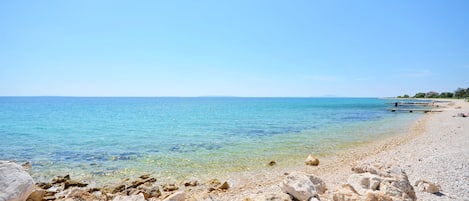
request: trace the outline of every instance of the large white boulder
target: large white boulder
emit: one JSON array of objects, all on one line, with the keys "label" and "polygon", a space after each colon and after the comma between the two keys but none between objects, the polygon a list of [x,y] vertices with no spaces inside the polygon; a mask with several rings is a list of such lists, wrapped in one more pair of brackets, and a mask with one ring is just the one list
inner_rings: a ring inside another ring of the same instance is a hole
[{"label": "large white boulder", "polygon": [[307,175],[300,173],[293,173],[289,175],[288,175],[281,184],[281,188],[283,192],[288,194],[298,200],[303,200],[307,201],[311,199],[312,198],[317,198],[318,194],[316,190],[315,185]]},{"label": "large white boulder", "polygon": [[25,201],[33,190],[34,186],[34,182],[31,176],[25,171],[23,167],[13,162],[5,161],[0,161],[0,200],[5,201]]}]

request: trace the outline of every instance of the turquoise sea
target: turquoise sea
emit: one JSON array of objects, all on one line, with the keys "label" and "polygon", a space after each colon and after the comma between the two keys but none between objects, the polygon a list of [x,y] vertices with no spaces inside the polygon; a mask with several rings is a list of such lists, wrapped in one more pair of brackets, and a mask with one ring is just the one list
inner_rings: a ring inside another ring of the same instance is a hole
[{"label": "turquoise sea", "polygon": [[0,97],[0,160],[14,160],[20,163],[30,161],[32,165],[31,173],[36,181],[46,181],[57,175],[69,174],[73,177],[85,180],[108,181],[149,173],[157,177],[175,179],[204,176],[209,173],[226,173],[259,169],[272,160],[283,166],[301,163],[310,152],[325,156],[349,147],[406,131],[411,124],[423,114],[413,113],[393,113],[385,110],[388,100],[372,98],[231,98],[227,97],[173,98],[105,98],[79,97]]}]

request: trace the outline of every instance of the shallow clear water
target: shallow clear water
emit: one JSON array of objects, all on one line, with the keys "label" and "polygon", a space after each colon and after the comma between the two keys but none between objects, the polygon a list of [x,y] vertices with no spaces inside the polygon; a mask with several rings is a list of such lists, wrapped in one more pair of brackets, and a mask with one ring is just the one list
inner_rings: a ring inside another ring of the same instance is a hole
[{"label": "shallow clear water", "polygon": [[310,152],[327,155],[347,146],[376,139],[387,135],[403,132],[412,121],[418,118],[422,114],[396,114],[385,110],[387,100],[359,98],[86,98],[64,97],[0,97],[0,160],[15,160],[19,162],[31,161],[33,165],[32,174],[36,180],[49,180],[52,176],[69,173],[75,178],[90,179],[101,181],[130,177],[149,172],[157,177],[180,178],[216,172],[221,173],[257,169],[273,159],[281,164],[293,163],[302,159]]}]

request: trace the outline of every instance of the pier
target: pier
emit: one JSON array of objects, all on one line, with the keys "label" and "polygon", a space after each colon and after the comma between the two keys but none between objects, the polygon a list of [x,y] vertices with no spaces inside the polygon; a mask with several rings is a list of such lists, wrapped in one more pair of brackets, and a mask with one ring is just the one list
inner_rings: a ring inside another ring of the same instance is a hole
[{"label": "pier", "polygon": [[408,108],[388,108],[387,110],[391,111],[392,112],[410,112],[408,113],[417,112],[422,112],[426,113],[431,112],[442,112],[442,110],[428,109],[424,109]]}]

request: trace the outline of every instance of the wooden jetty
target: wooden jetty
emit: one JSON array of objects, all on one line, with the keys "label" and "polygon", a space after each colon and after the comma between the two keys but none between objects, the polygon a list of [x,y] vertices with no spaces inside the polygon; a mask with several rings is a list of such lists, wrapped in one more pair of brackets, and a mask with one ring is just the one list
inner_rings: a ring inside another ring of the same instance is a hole
[{"label": "wooden jetty", "polygon": [[431,112],[442,112],[442,110],[428,109],[424,109],[408,108],[388,108],[387,110],[391,111],[392,112],[410,112],[408,113],[417,112],[422,112],[426,113]]},{"label": "wooden jetty", "polygon": [[397,103],[397,105],[406,106],[430,106],[434,105],[434,102],[387,102],[386,104],[395,104]]}]

